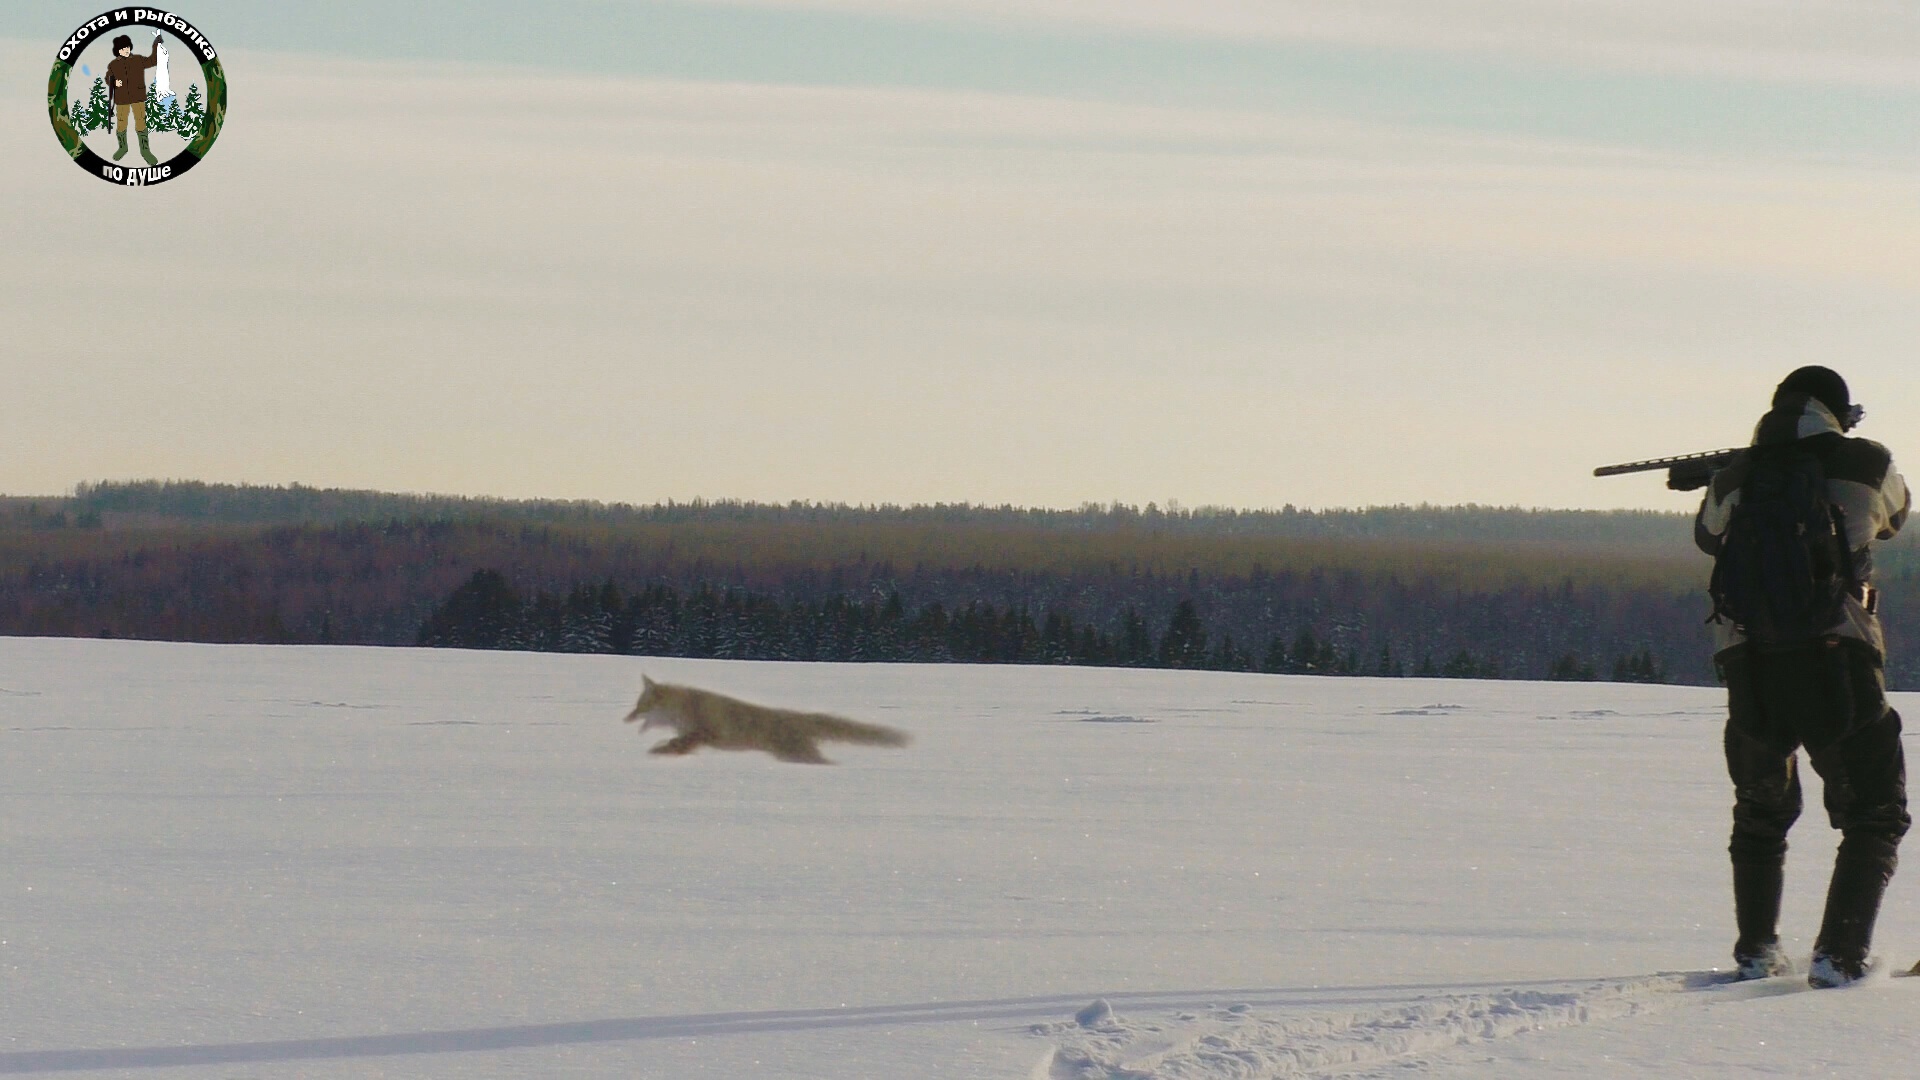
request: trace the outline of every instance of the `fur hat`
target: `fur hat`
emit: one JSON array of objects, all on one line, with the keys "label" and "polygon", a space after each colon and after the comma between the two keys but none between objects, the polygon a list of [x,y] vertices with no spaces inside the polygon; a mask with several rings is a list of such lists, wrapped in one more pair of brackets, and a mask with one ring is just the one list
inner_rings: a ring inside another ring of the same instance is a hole
[{"label": "fur hat", "polygon": [[1821,366],[1804,366],[1790,373],[1777,387],[1772,403],[1778,407],[1787,395],[1801,395],[1820,401],[1836,419],[1846,419],[1851,408],[1849,389],[1843,378],[1831,369]]},{"label": "fur hat", "polygon": [[123,34],[115,37],[112,44],[112,52],[117,55],[123,49],[132,50],[132,41],[130,36]]}]

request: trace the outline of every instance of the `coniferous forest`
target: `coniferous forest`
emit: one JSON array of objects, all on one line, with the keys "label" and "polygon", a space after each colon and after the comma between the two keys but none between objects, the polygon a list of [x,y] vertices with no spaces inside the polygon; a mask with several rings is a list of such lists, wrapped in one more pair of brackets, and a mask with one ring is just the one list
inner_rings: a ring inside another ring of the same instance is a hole
[{"label": "coniferous forest", "polygon": [[[205,104],[199,82],[193,82],[184,97],[172,96],[165,100],[158,99],[153,84],[147,87],[146,114],[149,130],[159,132],[174,132],[190,142],[199,136],[206,126]],[[95,131],[110,131],[114,125],[114,110],[104,77],[95,77],[84,100],[76,97],[68,103],[67,118],[77,133],[83,137]]]},{"label": "coniferous forest", "polygon": [[[1710,562],[1692,548],[1688,514],[1412,507],[1312,512],[1093,506],[1067,511],[959,506],[891,507],[701,503],[642,507],[154,482],[88,485],[60,499],[0,498],[0,634],[126,637],[193,641],[418,645],[754,659],[1069,664],[1331,674],[1707,683],[1713,681],[1704,589]],[[1879,559],[1893,686],[1920,684],[1920,663],[1903,648],[1920,622],[1920,590],[1910,544],[1896,542]]]}]

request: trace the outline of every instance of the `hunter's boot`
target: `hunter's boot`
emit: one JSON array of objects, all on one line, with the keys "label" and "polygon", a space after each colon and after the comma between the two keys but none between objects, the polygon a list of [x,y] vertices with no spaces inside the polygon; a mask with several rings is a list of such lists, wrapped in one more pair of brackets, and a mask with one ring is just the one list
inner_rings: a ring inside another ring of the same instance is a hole
[{"label": "hunter's boot", "polygon": [[117,131],[118,149],[112,156],[112,160],[117,161],[122,159],[128,151],[128,142],[125,130]]},{"label": "hunter's boot", "polygon": [[1869,949],[1881,901],[1895,866],[1895,847],[1878,838],[1861,843],[1849,837],[1843,841],[1836,859],[1821,930],[1817,939],[1808,978],[1815,987],[1842,986],[1857,980],[1867,974]]},{"label": "hunter's boot", "polygon": [[1768,978],[1792,973],[1792,965],[1780,948],[1777,931],[1784,877],[1783,864],[1778,862],[1736,863],[1732,866],[1736,921],[1739,937],[1734,949],[1738,978],[1743,979]]},{"label": "hunter's boot", "polygon": [[146,130],[137,131],[137,138],[141,155],[149,166],[156,166],[160,163],[152,153],[149,146],[149,136]]}]

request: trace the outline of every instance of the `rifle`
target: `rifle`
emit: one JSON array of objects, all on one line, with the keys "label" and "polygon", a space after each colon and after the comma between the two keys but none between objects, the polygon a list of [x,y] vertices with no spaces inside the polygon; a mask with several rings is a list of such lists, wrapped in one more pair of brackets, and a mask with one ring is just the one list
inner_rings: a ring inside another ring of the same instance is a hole
[{"label": "rifle", "polygon": [[1715,472],[1729,464],[1735,456],[1747,448],[1734,448],[1661,458],[1596,468],[1593,474],[1598,477],[1654,470],[1664,468],[1668,471],[1667,488],[1678,491],[1690,491],[1706,486]]}]

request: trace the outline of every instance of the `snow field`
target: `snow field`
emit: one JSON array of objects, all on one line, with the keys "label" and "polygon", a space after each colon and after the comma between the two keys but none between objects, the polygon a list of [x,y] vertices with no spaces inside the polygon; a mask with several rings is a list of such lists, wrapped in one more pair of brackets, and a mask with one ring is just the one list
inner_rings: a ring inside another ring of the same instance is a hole
[{"label": "snow field", "polygon": [[[331,1077],[964,1077],[1589,1076],[1906,1075],[1916,979],[1815,995],[1786,984],[1712,985],[1732,940],[1724,851],[1729,794],[1719,759],[1720,693],[1702,688],[1319,678],[1046,668],[802,665],[384,649],[230,647],[0,638],[0,1075]],[[785,766],[760,753],[657,758],[621,723],[645,673],[783,706],[834,711],[911,730],[907,750],[830,746],[836,767]],[[1784,935],[1802,956],[1816,927],[1832,845],[1813,780],[1790,862]],[[1902,966],[1920,955],[1911,881],[1895,879],[1878,939]]]}]

